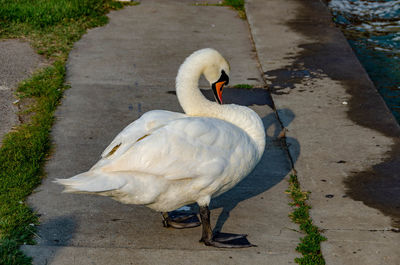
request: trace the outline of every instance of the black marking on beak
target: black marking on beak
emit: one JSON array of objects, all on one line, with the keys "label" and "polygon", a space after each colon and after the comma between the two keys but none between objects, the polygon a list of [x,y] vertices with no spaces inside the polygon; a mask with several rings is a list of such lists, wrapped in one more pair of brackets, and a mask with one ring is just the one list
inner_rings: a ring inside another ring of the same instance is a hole
[{"label": "black marking on beak", "polygon": [[221,71],[221,75],[220,77],[217,81],[212,84],[212,88],[214,96],[216,100],[219,104],[222,104],[222,91],[218,91],[217,88],[217,84],[222,82],[223,84],[221,88],[222,90],[224,85],[228,85],[229,81],[229,77],[228,76],[223,69],[222,71]]},{"label": "black marking on beak", "polygon": [[225,81],[225,85],[228,85],[229,83],[229,77],[225,72],[223,69],[221,72],[221,75],[219,79],[216,83],[220,82]]}]

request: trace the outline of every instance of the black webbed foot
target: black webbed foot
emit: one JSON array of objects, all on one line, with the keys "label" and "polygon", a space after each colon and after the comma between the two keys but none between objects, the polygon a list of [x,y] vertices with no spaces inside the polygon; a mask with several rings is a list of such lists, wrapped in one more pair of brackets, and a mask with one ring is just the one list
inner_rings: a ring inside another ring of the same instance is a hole
[{"label": "black webbed foot", "polygon": [[207,206],[200,206],[200,215],[202,222],[202,237],[200,242],[204,242],[204,244],[208,246],[212,246],[220,248],[244,248],[256,246],[250,243],[247,239],[247,235],[243,234],[218,233],[213,235],[210,224],[210,212]]},{"label": "black webbed foot", "polygon": [[178,229],[191,228],[196,227],[201,225],[200,221],[196,214],[180,212],[177,212],[173,211],[173,212],[166,213],[168,212],[162,213],[164,227],[170,227]]},{"label": "black webbed foot", "polygon": [[205,245],[210,246],[212,246],[220,248],[241,248],[256,247],[256,245],[251,244],[247,239],[247,235],[241,234],[221,233],[217,233],[210,239],[203,239],[203,237],[200,241],[205,243]]}]

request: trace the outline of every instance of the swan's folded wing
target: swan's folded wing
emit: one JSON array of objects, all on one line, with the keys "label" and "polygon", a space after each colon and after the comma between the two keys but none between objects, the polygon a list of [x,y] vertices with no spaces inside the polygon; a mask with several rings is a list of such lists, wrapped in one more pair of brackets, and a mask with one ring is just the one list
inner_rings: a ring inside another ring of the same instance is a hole
[{"label": "swan's folded wing", "polygon": [[123,154],[103,166],[101,170],[105,171],[136,172],[140,172],[157,176],[162,176],[167,179],[186,179],[201,177],[207,177],[212,178],[221,175],[231,162],[232,154],[239,156],[246,151],[246,145],[250,143],[250,139],[244,131],[233,125],[221,120],[210,118],[193,117],[189,118],[181,119],[171,122],[167,125],[154,131],[148,136],[140,141],[136,142],[132,147]]},{"label": "swan's folded wing", "polygon": [[106,158],[110,157],[114,155],[117,156],[123,153],[133,145],[137,141],[145,137],[155,130],[165,125],[171,121],[174,120],[186,117],[185,114],[175,112],[159,110],[154,110],[146,113],[123,129],[113,140],[106,149],[102,153],[102,158]]}]

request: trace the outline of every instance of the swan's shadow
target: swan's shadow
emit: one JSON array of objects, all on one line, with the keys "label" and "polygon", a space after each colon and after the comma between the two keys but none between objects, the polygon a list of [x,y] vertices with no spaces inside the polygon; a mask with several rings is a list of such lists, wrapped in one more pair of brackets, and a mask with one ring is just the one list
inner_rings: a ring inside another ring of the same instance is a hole
[{"label": "swan's shadow", "polygon": [[[275,114],[271,113],[262,119],[266,130],[272,126],[274,127],[273,135],[269,136],[267,135],[265,151],[261,160],[252,173],[245,178],[236,186],[227,192],[211,200],[210,209],[222,208],[222,211],[219,216],[213,232],[220,232],[223,226],[229,217],[230,212],[241,202],[258,195],[268,190],[280,182],[291,170],[291,165],[288,159],[286,152],[282,147],[282,142],[276,137],[279,135],[281,127],[276,118]],[[298,142],[291,139],[292,144],[298,144]],[[297,147],[296,150],[300,150]]]},{"label": "swan's shadow", "polygon": [[34,246],[30,245],[26,245],[22,246],[22,250],[29,256],[34,256],[34,264],[51,264],[55,258],[58,252],[59,248],[54,247],[68,246],[73,237],[77,227],[77,221],[74,215],[63,215],[44,221],[42,220],[37,232],[40,236],[37,235],[35,238],[36,244],[40,246],[52,246],[43,254],[36,251]]}]

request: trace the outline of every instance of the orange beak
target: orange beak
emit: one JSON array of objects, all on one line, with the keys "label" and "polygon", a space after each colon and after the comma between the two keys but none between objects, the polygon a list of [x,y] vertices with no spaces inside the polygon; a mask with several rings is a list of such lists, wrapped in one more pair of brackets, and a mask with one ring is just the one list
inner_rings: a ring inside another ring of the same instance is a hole
[{"label": "orange beak", "polygon": [[226,82],[224,81],[220,81],[222,82],[217,82],[215,85],[216,90],[218,98],[220,102],[221,105],[222,103],[222,96],[223,88]]}]

